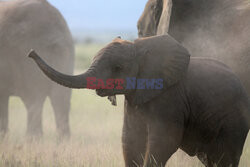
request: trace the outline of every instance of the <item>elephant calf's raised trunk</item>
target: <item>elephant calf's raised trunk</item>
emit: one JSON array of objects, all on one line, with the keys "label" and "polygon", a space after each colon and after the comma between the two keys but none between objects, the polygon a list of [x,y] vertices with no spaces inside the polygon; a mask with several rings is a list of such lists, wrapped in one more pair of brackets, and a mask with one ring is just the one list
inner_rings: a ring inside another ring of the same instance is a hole
[{"label": "elephant calf's raised trunk", "polygon": [[45,75],[49,77],[49,78],[57,83],[66,87],[73,88],[86,88],[87,84],[87,82],[86,78],[90,76],[88,71],[80,75],[74,76],[66,75],[59,72],[55,70],[45,63],[37,54],[34,50],[31,50],[29,54],[28,53],[28,57],[32,58],[37,64],[42,71],[43,71]]}]

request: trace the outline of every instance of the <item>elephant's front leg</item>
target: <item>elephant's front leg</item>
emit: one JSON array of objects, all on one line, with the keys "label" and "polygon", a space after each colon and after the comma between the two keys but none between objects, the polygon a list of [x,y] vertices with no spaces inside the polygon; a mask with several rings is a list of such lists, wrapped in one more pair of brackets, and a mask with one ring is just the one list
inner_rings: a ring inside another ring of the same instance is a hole
[{"label": "elephant's front leg", "polygon": [[154,122],[149,124],[148,139],[147,151],[145,159],[144,167],[164,167],[169,158],[173,155],[172,154],[176,152],[180,145],[182,139],[183,127],[181,124],[174,122],[160,122],[156,121]]},{"label": "elephant's front leg", "polygon": [[52,106],[54,110],[56,125],[58,136],[61,139],[63,139],[63,137],[68,138],[70,137],[69,115],[70,107],[71,91],[70,89],[66,89],[63,87],[59,87],[56,85],[57,87],[54,88],[53,91],[50,96]]},{"label": "elephant's front leg", "polygon": [[126,167],[139,167],[143,166],[144,159],[146,150],[147,136],[147,128],[145,123],[140,116],[135,113],[128,113],[125,111],[124,121],[122,138],[123,148],[123,153]]},{"label": "elephant's front leg", "polygon": [[42,131],[42,112],[43,106],[45,99],[46,96],[35,96],[34,95],[32,99],[31,97],[33,96],[31,96],[26,97],[21,97],[26,107],[28,113],[27,116],[27,135],[32,136],[41,136],[43,132]]}]

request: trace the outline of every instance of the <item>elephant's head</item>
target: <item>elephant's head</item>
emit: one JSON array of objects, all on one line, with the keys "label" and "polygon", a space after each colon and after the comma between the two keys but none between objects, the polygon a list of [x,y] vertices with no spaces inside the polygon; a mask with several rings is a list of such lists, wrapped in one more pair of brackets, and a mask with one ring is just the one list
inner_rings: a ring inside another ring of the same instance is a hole
[{"label": "elephant's head", "polygon": [[137,25],[138,29],[138,33],[139,37],[146,37],[156,35],[163,35],[168,33],[169,26],[171,13],[172,7],[172,0],[148,0],[143,13],[138,21]]},{"label": "elephant's head", "polygon": [[[33,51],[29,55],[29,57],[33,58],[44,73],[52,80],[64,86],[71,88],[89,88],[87,80],[94,77],[103,81],[112,81],[112,79],[119,79],[124,81],[122,90],[116,87],[119,83],[114,82],[115,86],[111,89],[106,89],[102,86],[96,90],[98,95],[103,96],[112,96],[118,94],[123,94],[127,97],[131,97],[131,102],[135,104],[142,104],[157,96],[169,87],[177,83],[186,73],[188,66],[190,57],[188,51],[171,37],[167,35],[159,36],[137,39],[135,42],[131,42],[117,38],[101,50],[98,53],[94,58],[90,68],[83,74],[75,76],[71,76],[60,73],[50,67]],[[163,89],[131,89],[126,87],[127,82],[127,78],[132,78],[155,79],[160,78],[163,82]],[[102,85],[102,81],[97,83]]]}]

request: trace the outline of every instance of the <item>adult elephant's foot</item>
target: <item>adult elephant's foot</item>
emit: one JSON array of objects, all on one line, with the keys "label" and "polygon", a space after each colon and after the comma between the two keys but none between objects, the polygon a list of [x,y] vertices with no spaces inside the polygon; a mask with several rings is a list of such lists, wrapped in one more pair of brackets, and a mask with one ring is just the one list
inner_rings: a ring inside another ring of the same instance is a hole
[{"label": "adult elephant's foot", "polygon": [[[35,118],[37,117],[30,116],[33,114],[28,113],[28,119],[27,130],[26,135],[29,140],[37,140],[41,139],[43,135],[42,126],[40,119]],[[32,119],[29,117],[33,117],[33,119]]]},{"label": "adult elephant's foot", "polygon": [[70,131],[69,127],[65,127],[63,128],[57,129],[57,141],[60,142],[69,140],[71,135],[70,132]]},{"label": "adult elephant's foot", "polygon": [[27,132],[26,133],[28,137],[34,138],[38,138],[42,137],[43,133],[42,128],[38,127],[33,126],[35,127],[30,127],[30,125],[27,129]]},{"label": "adult elephant's foot", "polygon": [[0,140],[2,140],[6,138],[7,136],[8,131],[6,130],[2,131],[1,129],[0,134]]},{"label": "adult elephant's foot", "polygon": [[50,98],[52,106],[54,110],[54,114],[55,118],[57,133],[57,137],[59,141],[61,140],[65,140],[69,139],[70,135],[69,115],[70,108],[71,90],[63,87],[58,87],[58,86],[52,89],[54,90],[51,93]]},{"label": "adult elephant's foot", "polygon": [[9,97],[7,96],[0,96],[0,135],[1,139],[3,137],[5,137],[6,133],[7,135],[8,129],[8,103]]},{"label": "adult elephant's foot", "polygon": [[34,95],[35,96],[27,97],[22,97],[22,99],[26,107],[27,111],[27,132],[26,132],[28,137],[31,138],[39,138],[41,137],[43,133],[42,128],[42,114],[43,104],[45,100],[45,96],[41,96],[37,97]]},{"label": "adult elephant's foot", "polygon": [[0,119],[0,138],[4,138],[8,132],[8,127],[6,123],[6,120]]},{"label": "adult elephant's foot", "polygon": [[27,136],[32,137],[38,138],[42,136],[43,133],[42,128],[42,112],[40,111],[33,112],[29,110],[28,111],[28,116],[27,121],[28,119],[27,126]]}]

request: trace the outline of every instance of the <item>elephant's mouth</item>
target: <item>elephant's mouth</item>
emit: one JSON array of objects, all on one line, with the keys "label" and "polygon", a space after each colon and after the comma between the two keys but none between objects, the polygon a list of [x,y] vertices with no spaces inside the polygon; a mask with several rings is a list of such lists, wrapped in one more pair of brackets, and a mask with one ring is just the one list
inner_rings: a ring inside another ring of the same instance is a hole
[{"label": "elephant's mouth", "polygon": [[108,96],[112,96],[112,94],[108,93],[107,90],[101,89],[96,89],[96,94],[99,96],[103,97]]},{"label": "elephant's mouth", "polygon": [[97,95],[103,97],[108,96],[108,100],[110,101],[112,105],[117,106],[116,96],[113,91],[111,94],[111,92],[107,92],[107,90],[101,89],[97,89],[96,91]]},{"label": "elephant's mouth", "polygon": [[125,93],[121,90],[113,89],[96,89],[96,93],[97,95],[102,97],[109,96],[114,96],[119,94],[123,94]]}]

